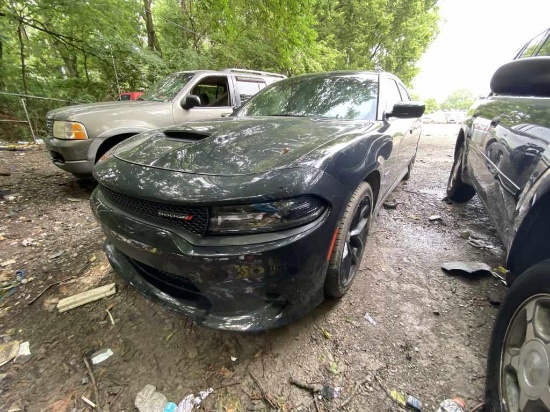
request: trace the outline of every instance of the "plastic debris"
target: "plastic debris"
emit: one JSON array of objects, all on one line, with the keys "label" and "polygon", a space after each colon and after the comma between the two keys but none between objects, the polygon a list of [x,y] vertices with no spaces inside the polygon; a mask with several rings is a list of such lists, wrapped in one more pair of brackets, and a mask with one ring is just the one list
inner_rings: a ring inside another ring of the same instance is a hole
[{"label": "plastic debris", "polygon": [[30,343],[27,341],[20,344],[15,360],[16,363],[24,363],[26,362],[31,358]]},{"label": "plastic debris", "polygon": [[456,397],[452,399],[447,399],[442,402],[436,412],[466,412],[466,407],[465,402],[462,398],[458,397]]},{"label": "plastic debris", "polygon": [[340,396],[340,392],[341,388],[337,387],[334,387],[330,385],[324,385],[320,391],[319,392],[320,396],[325,399],[327,400],[331,400]]},{"label": "plastic debris", "polygon": [[376,321],[367,313],[365,313],[364,318],[370,323],[374,326],[376,326]]},{"label": "plastic debris", "polygon": [[95,352],[91,357],[91,363],[95,365],[103,362],[109,358],[114,354],[112,350],[109,348]]},{"label": "plastic debris", "polygon": [[0,344],[0,366],[4,365],[14,359],[18,354],[20,345],[20,341],[15,340]]},{"label": "plastic debris", "polygon": [[87,404],[94,409],[97,407],[96,404],[86,397],[85,396],[81,396],[81,399]]},{"label": "plastic debris", "polygon": [[439,215],[432,215],[428,217],[429,221],[433,222],[434,221],[441,221],[442,219],[443,218]]},{"label": "plastic debris", "polygon": [[490,266],[484,263],[480,262],[446,262],[440,266],[445,271],[451,274],[470,275],[476,276],[491,275],[493,274]]},{"label": "plastic debris", "polygon": [[161,393],[156,391],[156,387],[152,385],[148,384],[141,391],[137,393],[135,400],[135,407],[141,412],[163,412],[165,408],[168,403],[166,396]]},{"label": "plastic debris", "polygon": [[103,286],[84,292],[80,293],[64,299],[60,300],[57,306],[59,312],[64,312],[69,310],[100,299],[106,297],[110,296],[116,293],[115,282],[107,285]]},{"label": "plastic debris", "polygon": [[405,408],[408,408],[418,412],[422,411],[423,407],[421,402],[417,399],[409,395],[394,389],[390,391],[390,397],[399,405]]}]

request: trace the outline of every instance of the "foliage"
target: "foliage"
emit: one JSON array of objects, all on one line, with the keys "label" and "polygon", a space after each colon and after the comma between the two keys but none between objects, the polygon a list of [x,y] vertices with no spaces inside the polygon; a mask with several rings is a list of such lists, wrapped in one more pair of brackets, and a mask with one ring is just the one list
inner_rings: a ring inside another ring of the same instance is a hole
[{"label": "foliage", "polygon": [[441,110],[468,110],[475,100],[475,98],[471,91],[467,89],[460,89],[451,93],[441,105]]},{"label": "foliage", "polygon": [[129,0],[122,1],[101,0],[7,0],[0,3],[0,91],[18,92],[84,101],[113,99],[119,91],[143,89],[161,76],[174,71],[234,67],[266,70],[284,73],[290,76],[308,72],[342,69],[383,69],[394,73],[409,83],[417,71],[416,63],[437,34],[438,12],[436,0]]},{"label": "foliage", "polygon": [[425,114],[429,114],[437,111],[440,110],[440,106],[436,99],[432,98],[429,98],[424,101],[425,105]]}]

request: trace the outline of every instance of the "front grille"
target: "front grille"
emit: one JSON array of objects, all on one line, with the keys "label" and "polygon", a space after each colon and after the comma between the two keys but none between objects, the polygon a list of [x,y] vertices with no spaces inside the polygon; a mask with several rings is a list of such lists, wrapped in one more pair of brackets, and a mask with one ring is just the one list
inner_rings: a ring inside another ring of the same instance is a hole
[{"label": "front grille", "polygon": [[208,209],[205,207],[190,207],[163,203],[141,199],[123,194],[101,185],[100,189],[105,198],[111,203],[122,210],[126,211],[134,216],[158,222],[167,223],[181,227],[191,232],[202,236],[206,231],[208,223]]},{"label": "front grille", "polygon": [[53,137],[53,126],[54,120],[51,118],[47,118],[46,120],[46,124],[47,136],[49,137]]}]

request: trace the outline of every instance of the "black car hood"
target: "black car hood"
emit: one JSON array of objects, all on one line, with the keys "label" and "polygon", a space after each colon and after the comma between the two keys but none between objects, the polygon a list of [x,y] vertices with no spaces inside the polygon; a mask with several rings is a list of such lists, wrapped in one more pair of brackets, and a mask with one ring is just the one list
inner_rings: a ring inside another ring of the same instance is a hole
[{"label": "black car hood", "polygon": [[323,147],[333,140],[344,136],[351,138],[357,135],[363,135],[373,127],[373,122],[314,118],[280,117],[231,117],[219,119],[189,123],[135,136],[118,146],[114,154],[118,159],[135,164],[169,170],[200,174],[219,175],[254,174],[298,165],[305,156]]}]

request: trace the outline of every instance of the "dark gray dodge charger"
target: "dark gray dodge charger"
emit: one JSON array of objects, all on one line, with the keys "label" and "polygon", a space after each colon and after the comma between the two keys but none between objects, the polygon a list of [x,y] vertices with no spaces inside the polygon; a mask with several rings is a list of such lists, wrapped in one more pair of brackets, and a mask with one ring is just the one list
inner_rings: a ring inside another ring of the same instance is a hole
[{"label": "dark gray dodge charger", "polygon": [[[99,184],[91,199],[92,208],[106,235],[106,253],[116,272],[142,293],[170,308],[184,313],[200,325],[227,330],[252,331],[277,327],[296,320],[320,304],[325,297],[340,298],[349,290],[360,266],[371,221],[384,199],[401,180],[410,176],[416,153],[424,104],[412,101],[399,78],[384,72],[333,72],[294,77],[267,87],[227,118],[190,123],[137,135],[110,150],[95,167],[94,174]],[[186,100],[191,111],[198,98],[190,94]]]}]

